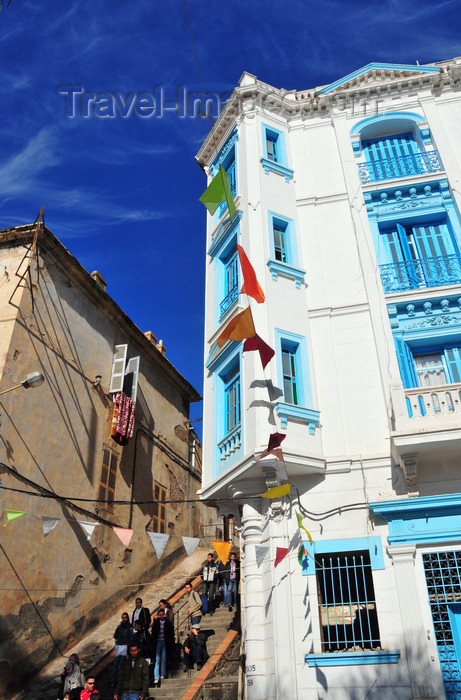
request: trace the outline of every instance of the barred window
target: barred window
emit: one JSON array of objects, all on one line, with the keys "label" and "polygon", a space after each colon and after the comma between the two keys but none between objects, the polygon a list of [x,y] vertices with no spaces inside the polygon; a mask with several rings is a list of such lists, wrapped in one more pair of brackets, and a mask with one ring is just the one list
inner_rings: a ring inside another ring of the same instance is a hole
[{"label": "barred window", "polygon": [[107,503],[99,503],[100,507],[112,511],[114,506],[116,483],[118,463],[118,455],[104,446],[103,450],[101,474],[100,482],[98,492],[98,500],[107,500]]},{"label": "barred window", "polygon": [[316,572],[318,588],[319,609],[322,638],[322,652],[349,651],[361,651],[367,649],[380,649],[379,631],[370,557],[368,551],[346,553],[330,553],[316,556]]}]

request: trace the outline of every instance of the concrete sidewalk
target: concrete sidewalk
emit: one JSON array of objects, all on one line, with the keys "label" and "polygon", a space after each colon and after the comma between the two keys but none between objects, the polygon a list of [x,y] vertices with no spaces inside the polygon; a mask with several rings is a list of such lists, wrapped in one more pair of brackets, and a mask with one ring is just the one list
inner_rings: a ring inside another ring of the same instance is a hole
[{"label": "concrete sidewalk", "polygon": [[[60,682],[60,675],[70,654],[77,653],[80,659],[81,667],[84,672],[94,666],[102,657],[111,652],[114,647],[113,635],[124,611],[131,613],[134,607],[134,599],[128,605],[125,601],[116,613],[105,622],[96,628],[77,644],[67,651],[65,657],[60,657],[48,665],[31,681],[25,686],[24,690],[12,698],[12,700],[56,700]],[[148,585],[141,591],[137,591],[136,597],[141,596],[143,600],[143,606],[147,607],[152,611],[156,609],[161,598],[170,598],[190,578],[199,570],[209,550],[208,546],[197,548],[191,556],[186,556],[173,570],[161,577],[154,583]]]}]

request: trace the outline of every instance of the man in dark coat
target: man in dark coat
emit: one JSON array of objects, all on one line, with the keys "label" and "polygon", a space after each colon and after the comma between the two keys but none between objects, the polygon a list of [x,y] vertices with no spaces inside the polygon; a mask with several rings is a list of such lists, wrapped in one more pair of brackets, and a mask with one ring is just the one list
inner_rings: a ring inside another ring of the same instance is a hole
[{"label": "man in dark coat", "polygon": [[228,561],[222,570],[221,574],[224,585],[224,605],[229,607],[229,611],[232,611],[234,605],[236,605],[237,599],[240,576],[240,562],[237,558],[235,553],[231,553]]},{"label": "man in dark coat", "polygon": [[204,663],[206,663],[208,656],[206,645],[207,638],[204,632],[200,632],[200,625],[194,624],[192,627],[190,635],[186,639],[183,646],[184,652],[184,672],[194,668],[193,667],[195,662],[197,665],[197,670],[201,669]]},{"label": "man in dark coat", "polygon": [[218,581],[218,564],[214,561],[213,554],[209,553],[202,569],[202,593],[207,597],[208,605],[208,614],[213,615],[215,608],[215,600],[214,600],[216,589],[216,585]]},{"label": "man in dark coat", "polygon": [[135,622],[135,632],[132,638],[132,643],[136,643],[140,652],[140,655],[145,659],[149,661],[152,657],[152,643],[151,636],[148,630],[143,628],[141,623],[139,620]]},{"label": "man in dark coat", "polygon": [[142,607],[142,599],[138,597],[135,602],[135,609],[133,610],[131,622],[133,628],[136,621],[140,621],[143,628],[147,630],[151,623],[151,616],[150,612],[148,608]]},{"label": "man in dark coat", "polygon": [[147,662],[140,656],[138,647],[132,643],[129,646],[129,653],[120,671],[114,700],[122,700],[125,694],[129,695],[131,700],[144,700],[148,697],[149,689],[149,668]]},{"label": "man in dark coat", "polygon": [[152,625],[152,632],[151,637],[155,660],[154,675],[154,686],[158,685],[159,681],[166,677],[166,667],[170,664],[174,650],[174,629],[172,623],[166,618],[164,609],[160,608]]}]

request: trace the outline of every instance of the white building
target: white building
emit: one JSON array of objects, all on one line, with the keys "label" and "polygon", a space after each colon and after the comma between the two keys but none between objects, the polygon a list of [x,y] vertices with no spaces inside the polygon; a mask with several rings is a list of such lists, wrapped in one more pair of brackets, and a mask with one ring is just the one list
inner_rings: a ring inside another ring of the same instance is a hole
[{"label": "white building", "polygon": [[[370,64],[328,86],[302,91],[275,89],[245,72],[196,157],[211,179],[220,163],[227,170],[238,213],[230,222],[225,203],[207,221],[207,251],[203,498],[230,498],[220,512],[242,516],[242,607],[246,661],[246,698],[311,698],[358,699],[461,698],[461,58],[428,65]],[[257,332],[277,353],[264,371],[258,353],[242,351],[243,342],[228,341],[220,350],[215,341],[229,321],[250,304]],[[235,243],[244,247],[267,298],[261,305],[239,292],[242,284]],[[271,455],[256,462],[273,432],[285,433],[284,463]],[[296,511],[309,511],[303,522],[315,541],[298,562],[300,539]],[[292,483],[291,495],[276,501],[254,497],[275,484]],[[276,547],[289,548],[288,556],[275,568]]]}]

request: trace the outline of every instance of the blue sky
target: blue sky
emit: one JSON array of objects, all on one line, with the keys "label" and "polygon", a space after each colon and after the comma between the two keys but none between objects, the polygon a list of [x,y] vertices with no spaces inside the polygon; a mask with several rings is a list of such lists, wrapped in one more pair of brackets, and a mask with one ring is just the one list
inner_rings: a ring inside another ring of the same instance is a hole
[{"label": "blue sky", "polygon": [[[197,93],[201,88],[182,0],[65,0],[14,0],[0,12],[0,228],[32,222],[44,204],[46,224],[90,272],[97,268],[108,281],[108,292],[143,331],[151,330],[164,341],[169,359],[200,392],[202,387],[205,248],[205,210],[197,200],[205,187],[205,176],[193,158],[209,128],[209,121],[198,118],[179,118],[174,109],[160,117],[143,118],[132,112],[127,118],[67,117],[65,96],[57,91],[60,85],[76,85],[92,93],[152,93],[155,86],[163,86],[165,99],[174,100],[178,85]],[[273,86],[299,90],[327,84],[372,61],[421,64],[461,55],[461,17],[458,0],[440,2],[328,0],[322,2],[266,0],[188,2],[188,8],[206,91],[221,94],[231,91],[245,69]],[[192,408],[192,418],[201,416],[200,403]]]}]

